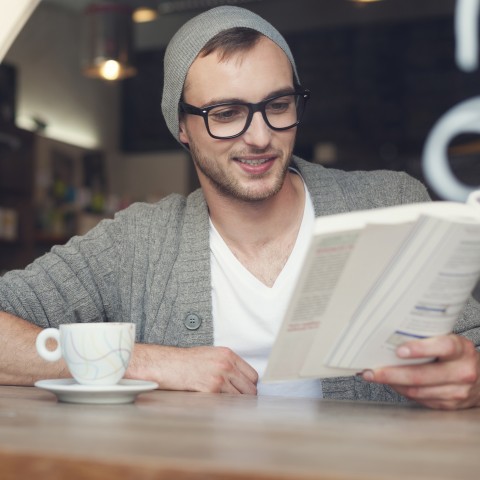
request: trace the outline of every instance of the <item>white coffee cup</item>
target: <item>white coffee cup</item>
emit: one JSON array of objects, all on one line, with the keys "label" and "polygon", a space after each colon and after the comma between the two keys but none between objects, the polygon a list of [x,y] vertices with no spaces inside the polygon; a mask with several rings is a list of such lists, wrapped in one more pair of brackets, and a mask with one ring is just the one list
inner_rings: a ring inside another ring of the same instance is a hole
[{"label": "white coffee cup", "polygon": [[[135,339],[135,323],[96,323],[81,323],[63,324],[56,328],[47,328],[40,332],[36,340],[36,348],[41,357],[48,361],[56,361],[63,357],[74,379],[79,383],[85,385],[113,385],[118,383],[125,373],[133,350]],[[50,339],[56,340],[57,344],[55,350],[48,350],[45,343]]]}]

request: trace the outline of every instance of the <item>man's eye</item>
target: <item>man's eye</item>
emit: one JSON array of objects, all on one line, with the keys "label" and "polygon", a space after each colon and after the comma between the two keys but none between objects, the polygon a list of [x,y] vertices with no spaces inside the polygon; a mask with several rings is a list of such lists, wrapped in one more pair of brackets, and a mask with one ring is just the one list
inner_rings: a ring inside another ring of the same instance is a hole
[{"label": "man's eye", "polygon": [[244,109],[235,107],[227,107],[229,108],[215,109],[209,113],[209,119],[220,122],[229,122],[234,121],[245,117]]},{"label": "man's eye", "polygon": [[281,113],[287,111],[290,107],[292,102],[287,100],[279,100],[269,103],[267,106],[268,111],[272,113]]}]

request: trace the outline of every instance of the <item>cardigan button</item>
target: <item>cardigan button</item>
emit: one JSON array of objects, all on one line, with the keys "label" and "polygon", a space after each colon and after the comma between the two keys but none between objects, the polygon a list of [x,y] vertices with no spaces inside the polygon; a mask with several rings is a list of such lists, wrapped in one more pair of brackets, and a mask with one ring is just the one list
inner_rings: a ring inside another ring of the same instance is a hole
[{"label": "cardigan button", "polygon": [[201,318],[196,314],[194,313],[189,313],[186,317],[184,321],[184,324],[188,330],[197,330],[200,326],[202,322]]}]

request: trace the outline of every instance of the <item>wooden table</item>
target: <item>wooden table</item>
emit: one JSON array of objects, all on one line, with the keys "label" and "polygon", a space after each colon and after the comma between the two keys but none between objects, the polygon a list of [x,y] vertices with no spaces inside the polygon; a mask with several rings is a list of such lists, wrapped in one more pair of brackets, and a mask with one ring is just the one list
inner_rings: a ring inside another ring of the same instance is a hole
[{"label": "wooden table", "polygon": [[480,409],[452,412],[441,412],[418,408],[374,404],[265,397],[237,396],[157,391],[141,394],[133,405],[81,405],[57,403],[55,395],[32,387],[0,387],[0,479],[40,480],[45,479],[143,480],[162,479],[184,480],[305,479],[353,480],[480,479]]}]

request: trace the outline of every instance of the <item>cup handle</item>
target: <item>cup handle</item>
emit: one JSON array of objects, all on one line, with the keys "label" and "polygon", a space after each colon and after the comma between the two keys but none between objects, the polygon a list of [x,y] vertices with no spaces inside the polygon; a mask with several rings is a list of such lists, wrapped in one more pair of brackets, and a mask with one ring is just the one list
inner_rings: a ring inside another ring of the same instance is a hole
[{"label": "cup handle", "polygon": [[471,192],[479,187],[471,187],[459,181],[454,175],[450,167],[447,153],[448,145],[453,138],[462,133],[480,133],[480,97],[475,97],[464,101],[452,108],[439,119],[427,137],[422,157],[422,166],[426,180],[442,199],[465,202]]},{"label": "cup handle", "polygon": [[[48,361],[58,361],[62,356],[60,344],[60,333],[58,329],[54,328],[48,328],[41,331],[38,335],[36,339],[36,347],[37,351],[41,357]],[[48,339],[53,339],[57,341],[57,346],[55,350],[50,350],[46,348],[46,343]]]}]

